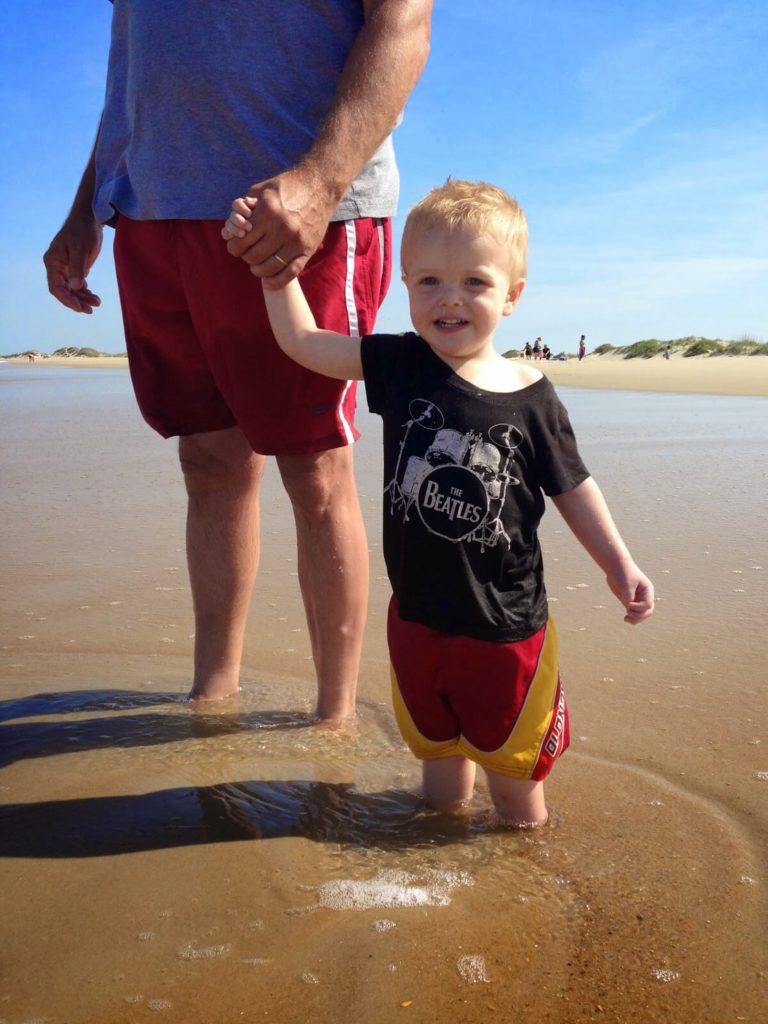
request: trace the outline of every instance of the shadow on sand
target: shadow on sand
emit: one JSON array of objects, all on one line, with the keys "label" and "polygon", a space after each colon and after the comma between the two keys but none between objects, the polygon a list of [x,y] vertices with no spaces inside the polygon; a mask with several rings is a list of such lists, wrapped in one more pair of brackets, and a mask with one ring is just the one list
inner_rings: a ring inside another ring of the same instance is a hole
[{"label": "shadow on sand", "polygon": [[81,858],[243,840],[301,837],[317,842],[387,849],[439,846],[465,840],[483,830],[465,818],[429,812],[417,795],[400,790],[360,794],[353,784],[300,781],[239,781],[206,787],[177,788],[136,795],[87,798],[0,806],[0,857]]}]

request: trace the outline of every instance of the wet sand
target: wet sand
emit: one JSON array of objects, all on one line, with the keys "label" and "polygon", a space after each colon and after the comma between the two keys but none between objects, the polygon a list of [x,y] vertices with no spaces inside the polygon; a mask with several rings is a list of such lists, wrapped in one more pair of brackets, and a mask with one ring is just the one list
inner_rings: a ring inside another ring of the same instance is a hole
[{"label": "wet sand", "polygon": [[586,455],[640,564],[658,584],[658,615],[640,629],[629,629],[601,579],[551,510],[542,531],[548,586],[561,635],[562,667],[573,719],[572,745],[547,784],[553,823],[535,835],[497,833],[423,812],[415,793],[419,771],[398,738],[390,711],[383,623],[388,593],[378,538],[380,509],[379,426],[365,414],[356,463],[372,556],[372,598],[361,679],[359,724],[353,734],[331,735],[306,726],[315,695],[288,508],[272,468],[265,481],[262,570],[252,609],[240,700],[200,712],[185,706],[193,631],[183,549],[184,500],[172,449],[139,422],[123,373],[59,374],[45,392],[32,375],[9,392],[0,380],[3,542],[0,582],[0,1020],[93,1023],[164,1019],[192,1022],[392,1021],[533,1022],[762,1022],[767,993],[768,700],[764,680],[768,551],[765,491],[766,409],[763,399],[564,391]]}]

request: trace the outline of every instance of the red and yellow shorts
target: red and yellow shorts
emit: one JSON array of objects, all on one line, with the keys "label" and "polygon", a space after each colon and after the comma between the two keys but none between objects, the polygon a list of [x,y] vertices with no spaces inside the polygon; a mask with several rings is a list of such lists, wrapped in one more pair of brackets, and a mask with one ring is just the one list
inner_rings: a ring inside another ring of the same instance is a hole
[{"label": "red and yellow shorts", "polygon": [[488,770],[516,778],[539,781],[547,776],[557,759],[569,746],[569,715],[559,676],[557,633],[552,619],[529,639],[510,643],[494,643],[461,636],[452,636],[400,618],[394,597],[389,607],[388,630],[394,710],[402,736],[416,757],[425,760],[462,754]]},{"label": "red and yellow shorts", "polygon": [[[306,455],[349,444],[360,436],[355,428],[356,382],[339,381],[305,370],[281,352],[270,330],[260,282],[241,259],[230,256],[221,235],[222,221],[194,220],[133,221],[121,215],[117,221],[114,252],[131,375],[141,413],[150,425],[164,437],[213,431],[239,426],[255,451],[265,454]],[[369,334],[388,287],[391,267],[390,221],[369,218],[330,223],[326,236],[301,275],[301,284],[320,327],[344,334]]]}]

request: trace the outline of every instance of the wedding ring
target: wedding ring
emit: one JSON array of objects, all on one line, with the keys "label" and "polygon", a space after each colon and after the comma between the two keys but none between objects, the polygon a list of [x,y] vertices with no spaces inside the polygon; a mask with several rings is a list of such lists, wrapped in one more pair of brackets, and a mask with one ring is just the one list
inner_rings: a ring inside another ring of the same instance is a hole
[{"label": "wedding ring", "polygon": [[279,262],[282,266],[288,266],[287,261],[284,260],[279,254],[275,253],[272,255],[272,259],[273,258]]}]

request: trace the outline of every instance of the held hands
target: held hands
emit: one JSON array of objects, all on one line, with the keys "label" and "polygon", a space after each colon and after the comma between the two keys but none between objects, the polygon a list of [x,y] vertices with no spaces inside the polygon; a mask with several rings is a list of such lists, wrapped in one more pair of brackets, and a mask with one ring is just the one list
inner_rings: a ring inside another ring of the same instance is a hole
[{"label": "held hands", "polygon": [[623,621],[633,625],[639,624],[653,614],[655,603],[655,597],[653,584],[640,570],[634,563],[631,563],[615,575],[607,575],[606,580],[610,589],[627,611]]},{"label": "held hands", "polygon": [[46,270],[49,292],[62,304],[76,312],[91,314],[101,303],[100,298],[88,288],[86,276],[99,254],[102,242],[102,227],[91,214],[82,216],[71,214],[51,243],[43,258]]},{"label": "held hands", "polygon": [[234,200],[230,214],[222,230],[222,236],[227,242],[228,251],[248,263],[253,274],[261,278],[266,289],[280,289],[300,273],[323,239],[337,201],[302,169],[294,169],[252,186],[246,196]]}]

